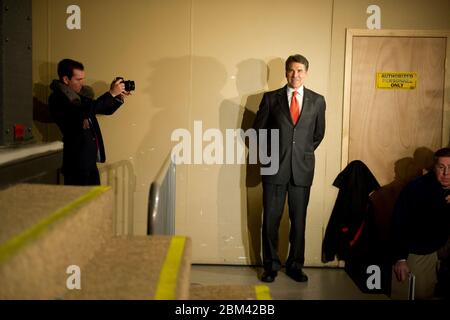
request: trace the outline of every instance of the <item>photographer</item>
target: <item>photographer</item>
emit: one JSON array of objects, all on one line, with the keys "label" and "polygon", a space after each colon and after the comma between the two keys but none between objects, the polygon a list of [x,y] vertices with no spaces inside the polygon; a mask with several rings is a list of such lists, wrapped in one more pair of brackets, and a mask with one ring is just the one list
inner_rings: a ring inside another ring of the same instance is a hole
[{"label": "photographer", "polygon": [[53,91],[49,98],[49,107],[51,115],[61,131],[64,145],[63,154],[63,171],[65,185],[100,185],[100,178],[96,162],[105,162],[105,152],[100,128],[95,114],[111,115],[123,104],[124,98],[130,94],[125,89],[123,78],[117,78],[112,83],[109,90],[97,99],[93,100],[93,93],[91,89],[82,85],[85,79],[84,67],[82,63],[69,59],[63,59],[58,64],[58,72],[59,80],[54,80],[50,86]]}]

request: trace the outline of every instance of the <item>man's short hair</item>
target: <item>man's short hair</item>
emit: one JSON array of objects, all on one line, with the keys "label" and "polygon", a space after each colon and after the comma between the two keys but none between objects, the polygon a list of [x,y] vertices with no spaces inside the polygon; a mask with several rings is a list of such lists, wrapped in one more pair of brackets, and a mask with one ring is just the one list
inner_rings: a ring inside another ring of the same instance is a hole
[{"label": "man's short hair", "polygon": [[434,155],[434,158],[436,164],[437,159],[443,157],[450,157],[450,148],[446,147],[447,148],[442,148],[436,151]]},{"label": "man's short hair", "polygon": [[285,64],[285,71],[288,71],[289,68],[292,63],[297,62],[295,63],[300,63],[304,65],[306,69],[307,72],[309,68],[309,63],[307,59],[303,56],[299,54],[295,54],[288,57]]},{"label": "man's short hair", "polygon": [[82,63],[71,59],[62,59],[58,64],[57,70],[58,74],[60,80],[62,80],[64,76],[66,76],[70,79],[72,78],[74,69],[80,70],[84,70],[84,67]]}]

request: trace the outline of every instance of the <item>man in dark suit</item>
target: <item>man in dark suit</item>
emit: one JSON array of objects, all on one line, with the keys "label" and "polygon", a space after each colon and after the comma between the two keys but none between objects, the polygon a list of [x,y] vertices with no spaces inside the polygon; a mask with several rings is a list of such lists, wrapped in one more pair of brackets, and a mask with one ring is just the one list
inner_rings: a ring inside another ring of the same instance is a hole
[{"label": "man in dark suit", "polygon": [[112,82],[110,90],[94,101],[93,92],[83,85],[85,78],[84,66],[80,62],[69,59],[63,59],[58,64],[58,72],[59,80],[54,80],[50,86],[53,91],[49,98],[49,108],[53,119],[59,127],[63,136],[63,165],[64,185],[100,185],[100,176],[95,162],[105,162],[105,152],[100,128],[96,118],[96,114],[112,114],[123,104],[125,96],[130,94],[126,90],[122,79],[117,79]]},{"label": "man in dark suit", "polygon": [[437,280],[437,272],[439,264],[438,259],[449,255],[447,242],[450,236],[450,148],[443,148],[436,151],[434,155],[434,165],[433,170],[424,175],[409,182],[402,190],[396,202],[393,214],[392,236],[393,256],[394,265],[393,270],[399,283],[392,281],[392,298],[401,298],[402,282],[406,283],[412,273],[415,277],[415,299],[433,299]]},{"label": "man in dark suit", "polygon": [[290,242],[289,256],[286,262],[286,274],[298,282],[304,282],[308,280],[307,275],[302,271],[304,260],[306,212],[314,173],[315,159],[314,150],[318,147],[324,136],[325,128],[325,112],[326,104],[323,96],[305,88],[303,84],[308,74],[309,61],[301,55],[292,55],[287,60],[285,66],[287,85],[277,90],[265,93],[258,110],[253,127],[255,129],[279,130],[279,142],[278,155],[271,155],[271,157],[279,160],[279,170],[275,174],[267,175],[262,175],[263,189],[263,226],[262,234],[264,271],[260,280],[267,282],[272,282],[281,268],[281,263],[278,253],[278,231],[287,194],[291,227],[289,236]]}]

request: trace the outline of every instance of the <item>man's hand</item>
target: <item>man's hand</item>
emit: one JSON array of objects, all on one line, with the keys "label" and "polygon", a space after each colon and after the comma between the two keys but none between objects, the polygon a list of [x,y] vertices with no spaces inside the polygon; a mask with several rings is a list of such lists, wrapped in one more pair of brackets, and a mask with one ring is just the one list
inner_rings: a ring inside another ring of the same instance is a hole
[{"label": "man's hand", "polygon": [[110,90],[111,91],[109,91],[112,96],[115,97],[119,95],[128,95],[126,91],[125,90],[125,84],[123,83],[123,79],[119,78],[120,79],[116,79],[111,83]]},{"label": "man's hand", "polygon": [[410,272],[410,270],[405,260],[398,260],[394,266],[394,271],[396,275],[397,280],[401,282],[406,281],[404,280],[408,279]]},{"label": "man's hand", "polygon": [[89,120],[88,119],[84,119],[83,122],[83,129],[88,129],[90,128],[89,124]]},{"label": "man's hand", "polygon": [[448,195],[447,195],[445,199],[446,199],[447,204],[450,204],[450,194]]}]

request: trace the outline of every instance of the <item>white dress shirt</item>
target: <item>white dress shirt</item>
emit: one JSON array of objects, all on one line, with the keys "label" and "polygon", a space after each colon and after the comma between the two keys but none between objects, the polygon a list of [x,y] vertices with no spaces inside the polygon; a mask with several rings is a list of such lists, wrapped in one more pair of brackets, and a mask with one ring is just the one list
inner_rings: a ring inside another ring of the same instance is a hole
[{"label": "white dress shirt", "polygon": [[299,106],[301,109],[303,98],[304,91],[304,87],[303,85],[296,89],[294,89],[288,86],[287,89],[287,93],[289,105],[290,107],[293,92],[296,91],[297,91],[297,93],[296,98]]}]

